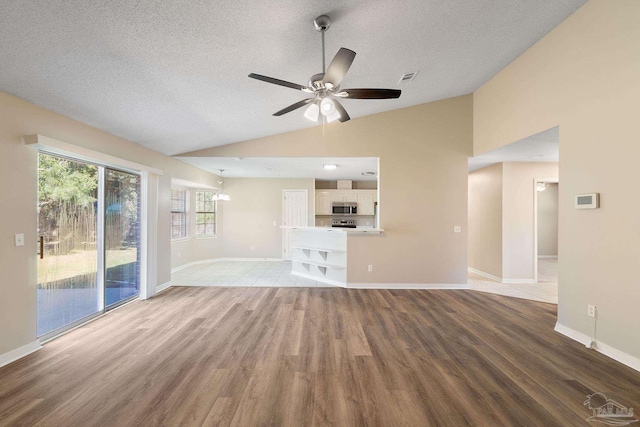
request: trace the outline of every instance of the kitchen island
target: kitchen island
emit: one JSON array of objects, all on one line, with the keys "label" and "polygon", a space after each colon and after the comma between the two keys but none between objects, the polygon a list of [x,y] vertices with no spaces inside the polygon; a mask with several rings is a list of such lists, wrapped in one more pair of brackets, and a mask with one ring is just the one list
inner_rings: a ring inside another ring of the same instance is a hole
[{"label": "kitchen island", "polygon": [[358,235],[374,235],[383,233],[384,229],[370,228],[343,228],[321,227],[286,227],[291,229],[289,245],[292,256],[292,274],[335,286],[346,287],[347,281],[348,237]]}]

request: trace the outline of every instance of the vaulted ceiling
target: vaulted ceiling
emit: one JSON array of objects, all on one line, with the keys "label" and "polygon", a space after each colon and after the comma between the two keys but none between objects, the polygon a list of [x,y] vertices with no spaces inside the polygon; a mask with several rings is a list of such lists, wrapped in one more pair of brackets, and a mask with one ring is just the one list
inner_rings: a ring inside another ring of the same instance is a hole
[{"label": "vaulted ceiling", "polygon": [[[166,0],[121,0],[99,1],[40,0],[28,1],[0,0],[0,90],[168,155],[172,155],[313,126],[299,110],[277,118],[270,114],[305,97],[302,92],[249,79],[247,75],[253,72],[306,85],[310,76],[321,71],[321,41],[311,22],[317,15],[328,14],[333,22],[326,36],[328,62],[341,46],[354,50],[358,54],[341,87],[383,87],[403,89],[400,100],[345,100],[343,104],[353,118],[473,92],[586,2],[582,0],[408,0],[391,2],[387,0],[285,0],[281,1],[233,0],[175,2]],[[419,71],[414,82],[397,85],[402,73]]]}]

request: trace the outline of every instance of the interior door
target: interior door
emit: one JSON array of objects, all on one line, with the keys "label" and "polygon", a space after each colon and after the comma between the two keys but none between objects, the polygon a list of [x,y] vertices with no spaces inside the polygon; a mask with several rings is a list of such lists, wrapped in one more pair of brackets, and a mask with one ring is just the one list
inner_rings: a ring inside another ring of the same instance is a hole
[{"label": "interior door", "polygon": [[[286,227],[291,227],[308,226],[308,191],[306,190],[283,190],[283,217],[282,224]],[[288,228],[283,228],[283,259],[291,261],[290,236],[291,230]]]},{"label": "interior door", "polygon": [[99,271],[100,271],[97,240],[98,236],[99,188],[99,168],[94,165],[45,154],[38,154],[38,235],[41,239],[39,247],[37,282],[37,336],[42,337],[63,329],[102,310],[102,300]]}]

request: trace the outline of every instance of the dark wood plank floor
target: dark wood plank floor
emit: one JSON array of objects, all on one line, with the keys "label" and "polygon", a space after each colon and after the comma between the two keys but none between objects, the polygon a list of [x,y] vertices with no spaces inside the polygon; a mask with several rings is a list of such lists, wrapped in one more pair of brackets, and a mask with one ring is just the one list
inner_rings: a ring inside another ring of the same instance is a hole
[{"label": "dark wood plank floor", "polygon": [[244,426],[433,426],[557,426],[592,425],[584,420],[591,414],[583,404],[588,393],[601,392],[620,403],[640,409],[640,374],[554,332],[556,306],[469,291],[403,291],[306,288],[207,288],[187,287],[170,289],[152,300],[132,303],[47,344],[43,349],[0,370],[0,425],[49,426],[177,426],[225,425]]}]

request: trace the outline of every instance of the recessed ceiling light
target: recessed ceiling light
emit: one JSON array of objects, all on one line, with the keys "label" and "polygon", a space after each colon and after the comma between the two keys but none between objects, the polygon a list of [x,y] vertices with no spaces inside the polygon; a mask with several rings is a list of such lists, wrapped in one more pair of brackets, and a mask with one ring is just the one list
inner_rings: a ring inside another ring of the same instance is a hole
[{"label": "recessed ceiling light", "polygon": [[331,170],[333,170],[337,168],[337,165],[335,164],[325,164],[324,167],[324,169]]},{"label": "recessed ceiling light", "polygon": [[362,175],[365,176],[374,176],[377,174],[374,172],[370,171],[368,172],[363,172]]}]

